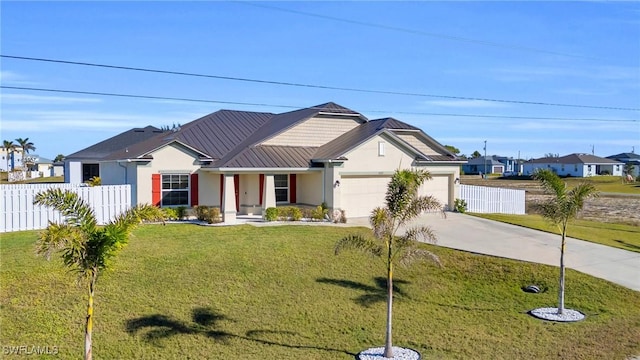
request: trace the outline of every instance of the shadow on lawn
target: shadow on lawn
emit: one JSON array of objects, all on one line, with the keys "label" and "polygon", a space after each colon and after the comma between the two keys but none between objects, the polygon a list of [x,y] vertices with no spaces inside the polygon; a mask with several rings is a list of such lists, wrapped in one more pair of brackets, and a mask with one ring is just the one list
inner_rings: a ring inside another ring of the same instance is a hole
[{"label": "shadow on lawn", "polygon": [[[374,277],[375,286],[373,286],[349,280],[341,279],[319,278],[315,281],[322,283],[334,285],[350,289],[358,290],[366,292],[353,300],[361,306],[368,307],[379,302],[386,302],[387,298],[387,279],[383,277]],[[408,295],[397,285],[405,285],[411,283],[404,280],[394,279],[393,283],[394,299],[399,298],[408,298]]]},{"label": "shadow on lawn", "polygon": [[217,329],[222,321],[235,321],[226,316],[215,311],[210,308],[195,308],[192,312],[192,322],[189,323],[171,318],[165,315],[157,314],[145,316],[127,321],[126,330],[129,334],[134,334],[142,330],[148,330],[143,337],[150,342],[155,342],[161,339],[180,334],[187,334],[204,335],[220,343],[227,344],[230,339],[234,338],[258,343],[266,345],[278,346],[295,349],[309,349],[343,353],[349,355],[354,356],[357,354],[344,350],[336,349],[310,345],[297,345],[262,339],[259,337],[271,334],[298,335],[297,333],[288,331],[266,330],[255,329],[247,331],[244,335],[240,335],[220,330]]},{"label": "shadow on lawn", "polygon": [[627,242],[623,240],[619,240],[615,239],[614,241],[622,245],[623,246],[636,251],[640,250],[640,246],[633,244]]}]

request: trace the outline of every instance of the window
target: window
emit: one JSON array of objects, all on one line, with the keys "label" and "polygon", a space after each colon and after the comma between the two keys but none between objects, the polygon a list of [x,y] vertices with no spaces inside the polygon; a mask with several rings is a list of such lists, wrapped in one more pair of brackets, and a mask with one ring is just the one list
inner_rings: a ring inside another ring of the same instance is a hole
[{"label": "window", "polygon": [[378,142],[378,156],[385,156],[385,143],[383,142]]},{"label": "window", "polygon": [[91,178],[95,177],[99,177],[99,164],[82,164],[82,182],[86,182],[90,180]]},{"label": "window", "polygon": [[275,195],[277,204],[279,201],[280,203],[285,202],[285,203],[289,201],[289,179],[287,173],[282,175],[274,175]]},{"label": "window", "polygon": [[161,179],[162,183],[162,206],[189,206],[189,174],[163,174]]}]

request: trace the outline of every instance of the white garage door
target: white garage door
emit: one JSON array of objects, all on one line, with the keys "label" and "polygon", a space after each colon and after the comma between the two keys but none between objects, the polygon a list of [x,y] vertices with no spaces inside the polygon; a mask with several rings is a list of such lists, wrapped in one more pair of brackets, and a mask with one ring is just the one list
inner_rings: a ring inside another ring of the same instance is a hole
[{"label": "white garage door", "polygon": [[391,176],[354,176],[352,177],[342,177],[340,186],[341,200],[341,206],[346,212],[347,218],[360,217],[368,217],[373,209],[385,205],[385,195]]},{"label": "white garage door", "polygon": [[420,195],[429,195],[433,196],[442,203],[443,206],[450,208],[449,204],[449,183],[448,176],[444,175],[440,176],[436,175],[433,175],[431,180],[425,181],[420,190]]}]

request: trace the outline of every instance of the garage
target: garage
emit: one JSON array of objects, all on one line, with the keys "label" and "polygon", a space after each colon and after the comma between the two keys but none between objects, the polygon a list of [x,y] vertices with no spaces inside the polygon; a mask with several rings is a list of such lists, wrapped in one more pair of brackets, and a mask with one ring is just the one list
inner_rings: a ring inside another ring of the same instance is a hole
[{"label": "garage", "polygon": [[[368,217],[373,209],[380,206],[384,206],[387,187],[391,177],[389,176],[343,176],[341,180],[340,190],[341,196],[341,208],[345,209],[347,218],[352,217]],[[425,182],[421,187],[419,193],[421,195],[429,195],[433,196],[445,206],[449,205],[449,175],[433,175],[432,179]]]},{"label": "garage", "polygon": [[387,176],[343,176],[341,179],[340,189],[341,197],[341,206],[346,212],[347,218],[354,217],[368,217],[373,209],[377,207],[384,206],[387,187],[391,177]]},{"label": "garage", "polygon": [[432,175],[432,179],[424,182],[420,189],[419,194],[425,196],[433,196],[446,208],[450,208],[449,203],[449,175]]}]

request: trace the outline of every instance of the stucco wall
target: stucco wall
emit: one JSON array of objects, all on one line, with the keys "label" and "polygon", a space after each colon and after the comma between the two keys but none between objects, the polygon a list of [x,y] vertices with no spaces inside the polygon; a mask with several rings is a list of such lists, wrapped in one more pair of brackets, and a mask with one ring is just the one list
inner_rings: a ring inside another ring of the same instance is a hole
[{"label": "stucco wall", "polygon": [[153,160],[146,164],[138,166],[137,171],[138,188],[136,193],[137,203],[152,203],[152,174],[189,174],[194,172],[201,167],[197,162],[197,155],[185,148],[177,144],[173,144],[164,147],[152,153]]},{"label": "stucco wall", "polygon": [[297,202],[300,203],[314,205],[320,205],[323,201],[322,195],[323,177],[323,173],[318,171],[318,172],[299,174],[297,176]]}]

